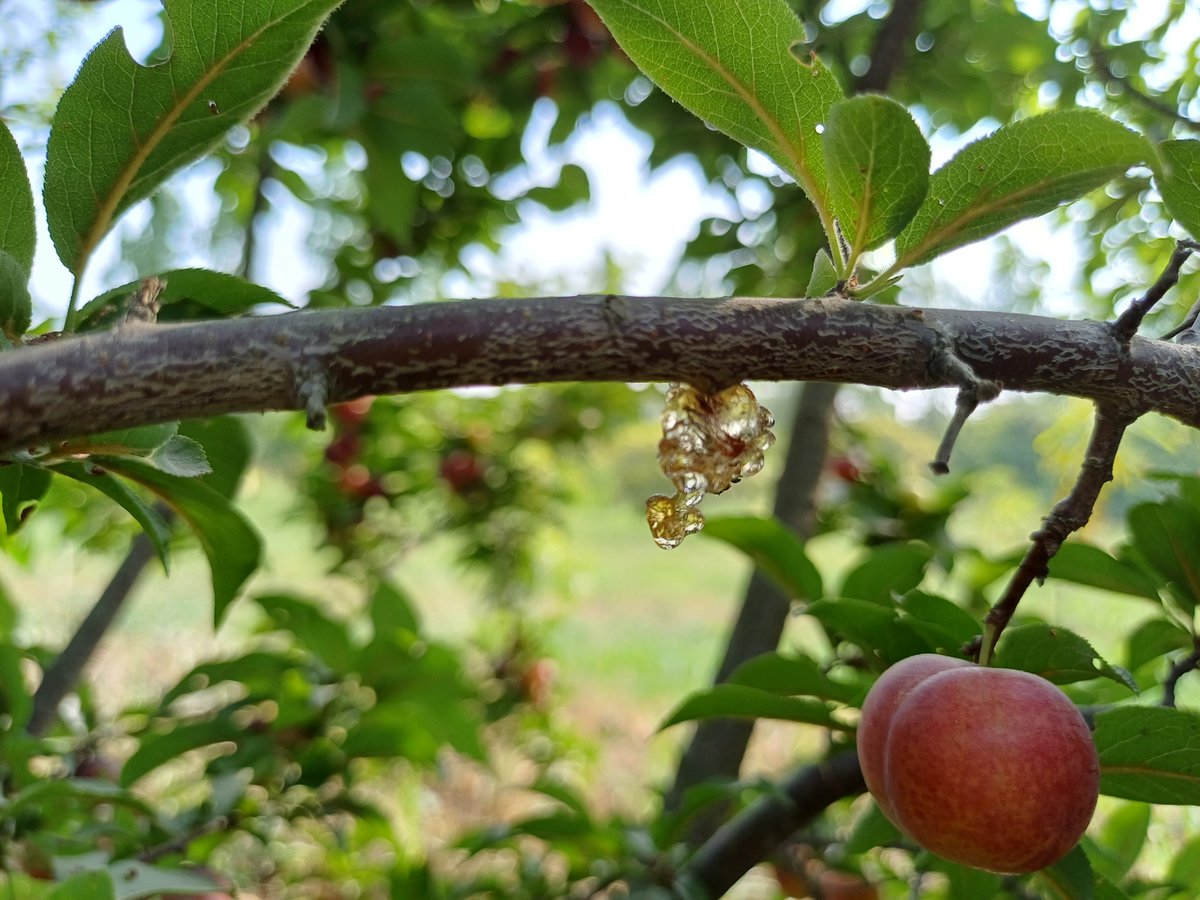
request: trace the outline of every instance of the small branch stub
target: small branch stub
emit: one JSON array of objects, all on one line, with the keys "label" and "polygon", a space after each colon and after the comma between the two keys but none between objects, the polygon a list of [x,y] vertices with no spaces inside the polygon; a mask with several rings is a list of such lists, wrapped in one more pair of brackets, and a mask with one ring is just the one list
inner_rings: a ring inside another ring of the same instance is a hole
[{"label": "small branch stub", "polygon": [[770,429],[775,422],[769,411],[762,407],[748,387],[740,385],[709,394],[687,385],[670,384],[662,417],[663,437],[659,444],[659,461],[663,471],[676,487],[675,496],[655,495],[647,499],[647,520],[656,543],[665,550],[678,546],[686,536],[703,529],[704,519],[698,505],[706,493],[720,494],[742,479],[758,473],[764,465],[764,452],[776,440]]},{"label": "small branch stub", "polygon": [[1000,392],[1000,386],[995,382],[978,377],[969,365],[955,354],[946,341],[941,341],[935,350],[932,367],[935,374],[956,382],[959,386],[955,411],[936,453],[934,460],[929,465],[934,475],[948,474],[950,457],[958,437],[967,420],[981,402],[988,402],[996,398]]},{"label": "small branch stub", "polygon": [[326,422],[326,408],[329,398],[329,386],[328,379],[323,369],[315,363],[309,363],[302,367],[297,390],[298,397],[306,414],[306,424],[309,429],[317,431],[325,430]]}]

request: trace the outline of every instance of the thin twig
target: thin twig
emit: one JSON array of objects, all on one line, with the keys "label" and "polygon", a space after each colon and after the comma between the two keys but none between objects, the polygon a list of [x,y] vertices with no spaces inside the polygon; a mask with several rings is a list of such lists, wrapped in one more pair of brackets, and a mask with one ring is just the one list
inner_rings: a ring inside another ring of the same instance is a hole
[{"label": "thin twig", "polygon": [[1093,45],[1090,55],[1105,82],[1118,87],[1136,101],[1148,109],[1193,129],[1200,129],[1200,123],[1180,112],[1178,108],[1146,93],[1133,85],[1127,77],[1116,74],[1113,70],[1103,49]]},{"label": "thin twig", "polygon": [[[46,670],[33,698],[33,707],[26,731],[33,736],[43,736],[55,721],[59,704],[77,686],[83,670],[124,605],[144,568],[156,556],[153,544],[145,532],[141,532],[133,540],[126,556],[64,649]],[[154,507],[166,523],[170,523],[174,513],[162,503]]]},{"label": "thin twig", "polygon": [[1004,595],[990,610],[984,622],[984,633],[980,649],[980,664],[987,664],[998,640],[1031,583],[1036,580],[1040,583],[1047,576],[1049,562],[1069,535],[1082,527],[1089,521],[1103,486],[1112,479],[1114,461],[1126,428],[1138,417],[1135,413],[1098,406],[1090,442],[1076,482],[1068,496],[1056,504],[1039,529],[1032,537],[1032,543],[1009,583]]},{"label": "thin twig", "polygon": [[800,768],[780,786],[780,790],[757,801],[716,832],[680,869],[677,879],[679,887],[695,888],[699,896],[721,897],[748,871],[797,829],[802,827],[839,799],[861,793],[865,787],[856,752],[848,750],[821,763]]},{"label": "thin twig", "polygon": [[1161,702],[1161,706],[1173,708],[1176,704],[1176,692],[1177,684],[1181,677],[1200,666],[1200,644],[1191,653],[1175,661],[1163,682],[1163,696]]},{"label": "thin twig", "polygon": [[235,811],[200,823],[188,831],[155,846],[148,848],[137,855],[136,859],[145,863],[152,863],[164,857],[187,850],[191,843],[205,836],[231,830],[239,824],[241,815]]},{"label": "thin twig", "polygon": [[1190,240],[1180,240],[1177,245],[1165,269],[1142,297],[1134,301],[1118,318],[1112,326],[1113,336],[1122,346],[1127,346],[1130,342],[1148,313],[1178,281],[1182,266],[1194,251],[1200,250],[1200,243]]}]

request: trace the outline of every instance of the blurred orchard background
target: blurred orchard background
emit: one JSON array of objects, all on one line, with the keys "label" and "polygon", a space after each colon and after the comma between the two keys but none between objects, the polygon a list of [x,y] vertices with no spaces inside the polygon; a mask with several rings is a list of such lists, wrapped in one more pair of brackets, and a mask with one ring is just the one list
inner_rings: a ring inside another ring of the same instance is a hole
[{"label": "blurred orchard background", "polygon": [[[340,896],[351,881],[367,896],[380,872],[402,869],[452,881],[489,868],[459,844],[473,829],[520,819],[544,801],[528,787],[551,771],[598,820],[643,821],[658,811],[691,726],[658,729],[683,696],[711,684],[753,567],[729,544],[700,535],[670,553],[655,547],[644,521],[644,500],[667,487],[655,460],[664,385],[570,385],[379,398],[338,408],[326,432],[307,432],[299,415],[241,417],[249,455],[238,502],[264,539],[263,565],[215,631],[207,565],[193,537],[180,535],[169,578],[155,561],[142,570],[115,625],[86,666],[83,689],[62,707],[59,733],[115,767],[129,754],[128,725],[199,664],[261,648],[302,652],[279,633],[283,606],[251,597],[307,601],[341,628],[326,656],[357,646],[379,590],[402,596],[457,686],[413,700],[402,751],[359,780],[390,823],[381,857],[283,815],[270,852],[231,840],[208,862],[252,896]],[[218,150],[131,211],[100,248],[81,296],[89,297],[152,272],[202,265],[245,276],[306,307],[585,293],[802,296],[819,230],[801,195],[768,160],[705,128],[639,76],[581,0],[349,1],[335,14],[281,95]],[[1076,471],[1091,412],[1082,401],[1008,396],[975,414],[956,450],[953,474],[935,478],[928,469],[954,396],[840,389],[811,519],[808,552],[829,585],[884,542],[914,539],[959,562],[929,577],[982,601]],[[1198,119],[1196,52],[1200,15],[1181,2],[925,0],[886,87],[910,108],[933,145],[935,166],[963,144],[1015,118],[1074,104],[1098,107],[1155,135],[1177,124],[1138,96],[1175,98]],[[1133,175],[1095,196],[913,272],[890,302],[1103,317],[1151,281],[1172,243],[1147,187]],[[57,650],[65,644],[128,552],[137,529],[124,511],[60,477],[24,527],[4,539],[0,583],[12,641]],[[156,0],[0,0],[0,111],[26,154],[36,187],[54,103],[89,47],[118,25],[133,56],[149,64],[170,50]],[[1121,537],[1123,512],[1165,490],[1148,472],[1197,472],[1195,433],[1154,417],[1136,424],[1087,539],[1104,547]],[[848,87],[870,74],[880,32],[897,25],[887,2],[794,2],[813,48]],[[1142,605],[1053,580],[1028,599],[1029,612],[1082,631],[1107,658],[1121,660]],[[762,474],[704,505],[709,516],[770,515],[797,420],[798,385],[754,384],[780,436]],[[815,729],[763,720],[754,731],[742,777],[776,776],[813,751]],[[35,321],[60,321],[71,285],[43,232],[35,265]],[[182,798],[198,763],[186,755],[145,789]],[[504,851],[511,896],[540,896],[532,878],[519,890],[527,847]],[[760,870],[739,887],[742,897],[776,896],[775,885]],[[799,616],[788,622],[782,647],[819,640]]]}]

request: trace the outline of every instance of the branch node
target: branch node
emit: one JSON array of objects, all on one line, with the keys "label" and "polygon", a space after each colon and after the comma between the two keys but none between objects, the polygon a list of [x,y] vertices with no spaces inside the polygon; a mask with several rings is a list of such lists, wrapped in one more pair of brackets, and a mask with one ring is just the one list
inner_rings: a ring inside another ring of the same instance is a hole
[{"label": "branch node", "polygon": [[151,276],[141,282],[138,289],[131,297],[127,308],[118,326],[123,327],[142,325],[151,325],[155,323],[161,306],[160,298],[167,285],[166,281],[156,276]]},{"label": "branch node", "polygon": [[298,401],[306,413],[306,425],[310,430],[321,431],[326,427],[326,406],[328,402],[329,392],[328,378],[323,368],[314,362],[308,361],[302,365],[297,392]]}]

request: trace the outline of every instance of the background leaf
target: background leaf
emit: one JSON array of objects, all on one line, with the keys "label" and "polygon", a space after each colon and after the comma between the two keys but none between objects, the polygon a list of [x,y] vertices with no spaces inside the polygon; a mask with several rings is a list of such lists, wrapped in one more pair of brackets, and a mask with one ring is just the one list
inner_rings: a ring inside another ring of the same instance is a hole
[{"label": "background leaf", "polygon": [[926,198],[913,220],[897,238],[895,269],[919,264],[958,246],[985,238],[1020,220],[1042,214],[1079,197],[1152,156],[1152,148],[1144,138],[1098,112],[1082,109],[1052,112],[1015,122],[965,147],[931,177]]},{"label": "background leaf", "polygon": [[715,517],[708,520],[700,534],[723,541],[740,550],[748,556],[794,598],[815,600],[823,596],[823,587],[820,573],[806,555],[803,542],[788,528],[775,518],[749,517]]},{"label": "background leaf", "polygon": [[822,145],[827,167],[832,210],[851,249],[849,258],[855,261],[862,252],[897,234],[916,212],[925,196],[929,181],[930,149],[910,113],[898,103],[882,96],[866,95],[837,102],[830,108],[822,137]]},{"label": "background leaf", "polygon": [[160,471],[147,463],[128,458],[102,458],[98,460],[103,466],[142,484],[158,494],[181,515],[195,533],[210,565],[214,598],[214,623],[219,626],[229,605],[236,597],[245,581],[258,568],[261,552],[261,539],[249,523],[225,496],[197,479],[183,478]]},{"label": "background leaf", "polygon": [[120,29],[115,29],[90,52],[58,104],[48,142],[44,194],[50,234],[61,261],[77,275],[114,220],[133,203],[151,194],[170,174],[207,153],[231,126],[246,121],[272,97],[304,54],[322,22],[341,0],[166,0],[172,55],[169,61],[152,67],[139,66],[129,55]]},{"label": "background leaf", "polygon": [[32,314],[32,300],[28,287],[29,272],[8,252],[0,249],[0,336],[7,338],[9,342],[16,343],[20,337],[30,326]]},{"label": "background leaf", "polygon": [[[292,305],[273,290],[231,274],[205,269],[190,268],[166,271],[158,276],[165,284],[159,299],[161,306],[158,321],[190,320],[228,316],[249,312],[261,305]],[[131,295],[138,290],[141,280],[135,280],[107,291],[87,303],[79,312],[80,327],[97,328],[110,326],[123,315]]]},{"label": "background leaf", "polygon": [[1159,601],[1158,584],[1144,571],[1129,561],[1116,558],[1097,547],[1074,540],[1063,544],[1050,562],[1050,577],[1118,593]]},{"label": "background leaf", "polygon": [[159,513],[139,495],[120,479],[109,473],[88,464],[71,461],[56,463],[53,470],[87,485],[105,494],[127,511],[139,524],[150,540],[165,569],[169,566],[169,543],[171,535],[170,527]]},{"label": "background leaf", "polygon": [[1127,513],[1127,522],[1133,547],[1159,574],[1174,597],[1193,610],[1200,601],[1200,559],[1195,550],[1200,546],[1200,513],[1185,502],[1174,498],[1162,502],[1138,504]]},{"label": "background leaf", "polygon": [[1126,706],[1107,711],[1097,715],[1094,735],[1101,763],[1101,794],[1152,803],[1200,805],[1200,717],[1171,708]]},{"label": "background leaf", "polygon": [[1158,147],[1164,164],[1162,172],[1157,175],[1156,180],[1163,202],[1171,216],[1195,238],[1200,236],[1200,140],[1176,140],[1163,143]]},{"label": "background leaf", "polygon": [[813,724],[841,730],[850,730],[833,718],[828,707],[822,702],[807,698],[789,697],[743,685],[724,683],[688,696],[666,719],[658,728],[662,730],[683,722],[715,717],[766,718]]},{"label": "background leaf", "polygon": [[996,649],[995,661],[998,666],[1030,672],[1056,684],[1066,684],[1105,676],[1135,692],[1138,688],[1129,673],[1104,661],[1087,640],[1075,633],[1064,628],[1035,623],[1006,629]]},{"label": "background leaf", "polygon": [[36,226],[33,196],[25,165],[19,147],[5,123],[0,119],[0,250],[12,257],[27,277],[32,270],[36,239]]},{"label": "background leaf", "polygon": [[833,103],[842,98],[842,91],[831,73],[814,57],[801,62],[791,49],[805,40],[805,29],[784,0],[710,0],[701,4],[670,0],[589,0],[629,58],[669,95],[706,122],[745,145],[763,151],[795,178],[822,212],[827,208],[825,166],[818,130]]},{"label": "background leaf", "polygon": [[885,667],[907,657],[934,650],[907,622],[899,618],[896,608],[869,601],[853,599],[821,600],[808,605],[805,611],[823,624],[835,640],[841,639],[850,641],[875,658]]},{"label": "background leaf", "polygon": [[845,577],[839,596],[859,599],[890,606],[894,597],[900,596],[917,587],[923,581],[925,570],[933,556],[933,549],[924,543],[886,544],[872,549],[868,556]]},{"label": "background leaf", "polygon": [[863,687],[832,680],[811,658],[803,656],[790,657],[768,652],[752,658],[741,664],[729,676],[729,683],[738,684],[781,695],[794,695],[809,696],[849,704],[855,703],[863,694]]},{"label": "background leaf", "polygon": [[0,505],[7,534],[13,534],[18,530],[29,513],[29,508],[41,500],[49,488],[51,480],[51,474],[41,466],[17,463],[0,466]]}]

